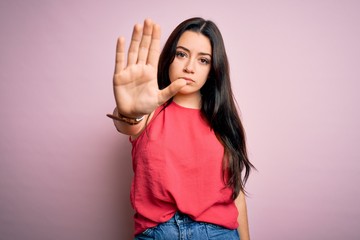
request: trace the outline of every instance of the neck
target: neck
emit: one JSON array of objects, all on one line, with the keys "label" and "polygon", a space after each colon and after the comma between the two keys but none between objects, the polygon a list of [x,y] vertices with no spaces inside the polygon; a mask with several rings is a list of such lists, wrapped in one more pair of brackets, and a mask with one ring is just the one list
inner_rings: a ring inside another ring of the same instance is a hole
[{"label": "neck", "polygon": [[177,104],[183,107],[195,109],[200,109],[201,107],[201,97],[200,93],[188,94],[182,94],[178,93],[178,94],[174,96],[173,101]]}]

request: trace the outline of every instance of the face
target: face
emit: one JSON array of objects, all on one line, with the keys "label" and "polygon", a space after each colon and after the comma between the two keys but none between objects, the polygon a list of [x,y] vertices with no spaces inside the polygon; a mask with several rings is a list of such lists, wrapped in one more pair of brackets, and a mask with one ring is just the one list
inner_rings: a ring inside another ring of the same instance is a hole
[{"label": "face", "polygon": [[177,45],[175,57],[169,68],[169,76],[171,82],[181,78],[187,80],[187,85],[180,90],[179,94],[191,94],[200,95],[200,89],[205,83],[208,77],[211,68],[212,50],[210,40],[205,36],[203,34],[191,31],[185,31],[181,36],[179,40]]}]

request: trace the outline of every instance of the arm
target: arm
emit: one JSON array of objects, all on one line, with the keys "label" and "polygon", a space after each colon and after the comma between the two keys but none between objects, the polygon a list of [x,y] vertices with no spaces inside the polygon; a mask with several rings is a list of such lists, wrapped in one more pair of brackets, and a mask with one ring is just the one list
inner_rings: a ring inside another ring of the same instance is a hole
[{"label": "arm", "polygon": [[182,79],[177,80],[172,83],[165,89],[159,90],[157,82],[157,70],[160,51],[160,27],[149,19],[145,19],[144,25],[136,24],[133,30],[132,37],[127,55],[127,63],[125,60],[125,42],[124,38],[120,37],[117,42],[115,71],[113,81],[113,87],[116,106],[114,113],[108,116],[112,118],[118,131],[125,134],[134,136],[139,134],[145,126],[146,121],[143,120],[136,124],[129,124],[123,121],[119,121],[119,116],[125,116],[133,119],[144,116],[144,120],[159,106],[164,103],[178,92],[182,87],[186,85],[186,81]]},{"label": "arm", "polygon": [[243,192],[240,192],[240,193],[236,200],[235,199],[235,203],[239,213],[238,217],[238,221],[239,225],[238,230],[240,237],[241,240],[249,240],[250,238],[248,221],[247,212],[247,208],[246,203],[245,196]]},{"label": "arm", "polygon": [[126,135],[132,136],[135,137],[140,134],[145,127],[146,123],[150,120],[149,117],[153,115],[152,114],[148,115],[145,115],[141,121],[137,124],[129,124],[123,121],[119,120],[118,120],[117,116],[119,116],[119,114],[116,106],[115,108],[112,115],[111,114],[107,114],[108,117],[112,118],[116,129],[117,129],[117,131]]}]

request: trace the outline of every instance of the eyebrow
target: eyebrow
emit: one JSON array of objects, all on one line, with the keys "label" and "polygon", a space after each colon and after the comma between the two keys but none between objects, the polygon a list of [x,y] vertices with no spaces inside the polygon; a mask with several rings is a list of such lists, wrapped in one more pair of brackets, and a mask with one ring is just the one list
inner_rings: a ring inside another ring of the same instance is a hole
[{"label": "eyebrow", "polygon": [[[180,48],[181,49],[186,50],[184,51],[190,52],[190,50],[185,47],[181,46],[177,46],[176,49]],[[212,55],[208,53],[203,52],[199,52],[199,55],[209,55],[207,56],[212,57]]]}]

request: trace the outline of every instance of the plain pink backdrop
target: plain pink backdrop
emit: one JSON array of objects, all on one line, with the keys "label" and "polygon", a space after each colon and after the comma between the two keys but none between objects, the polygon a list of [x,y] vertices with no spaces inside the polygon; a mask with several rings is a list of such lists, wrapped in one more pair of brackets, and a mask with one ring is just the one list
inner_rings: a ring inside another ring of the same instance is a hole
[{"label": "plain pink backdrop", "polygon": [[258,170],[252,174],[248,183],[248,210],[252,239],[360,239],[360,233],[360,163],[360,113],[359,109],[360,71],[360,28],[359,1],[316,0],[240,1],[180,1],[109,1],[39,1],[1,0],[0,5],[0,233],[0,240],[14,240],[131,239],[133,226],[129,192],[132,174],[129,143],[127,137],[117,133],[111,121],[104,116],[114,108],[111,82],[113,73],[116,37],[123,35],[129,40],[133,24],[149,16],[163,27],[163,42],[175,26],[187,17],[200,16],[215,21],[222,31],[230,61],[233,86],[247,132],[250,157]]}]

